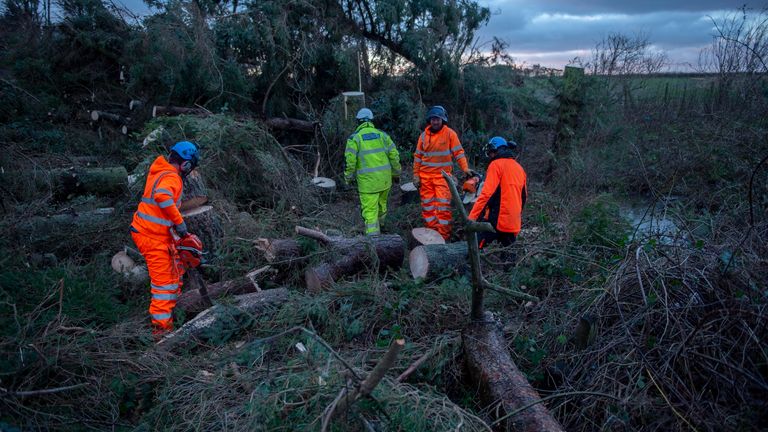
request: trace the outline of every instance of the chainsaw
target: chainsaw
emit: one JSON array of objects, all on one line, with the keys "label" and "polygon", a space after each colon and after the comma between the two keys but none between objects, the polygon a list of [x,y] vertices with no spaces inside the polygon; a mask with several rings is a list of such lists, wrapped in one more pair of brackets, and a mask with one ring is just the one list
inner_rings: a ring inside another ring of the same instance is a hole
[{"label": "chainsaw", "polygon": [[471,204],[476,200],[480,193],[483,183],[482,176],[478,173],[474,173],[476,174],[470,176],[463,182],[462,187],[462,200],[463,204]]},{"label": "chainsaw", "polygon": [[189,234],[183,237],[179,237],[174,234],[174,242],[180,261],[185,268],[189,278],[193,285],[197,286],[202,297],[209,306],[213,305],[208,293],[206,284],[201,275],[198,268],[204,261],[203,243],[195,234]]}]

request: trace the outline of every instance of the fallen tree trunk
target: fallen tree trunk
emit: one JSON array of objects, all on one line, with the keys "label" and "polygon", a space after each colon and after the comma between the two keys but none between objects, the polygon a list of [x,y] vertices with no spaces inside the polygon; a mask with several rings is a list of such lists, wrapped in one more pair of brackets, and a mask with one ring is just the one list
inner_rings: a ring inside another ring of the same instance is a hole
[{"label": "fallen tree trunk", "polygon": [[[74,168],[55,169],[51,171],[51,181],[55,197],[61,200],[70,198],[76,195],[92,194],[110,196],[118,195],[124,192],[127,188],[127,181],[128,175],[127,170],[123,167],[97,168],[86,168]],[[49,185],[43,184],[38,184],[38,187],[46,187]]]},{"label": "fallen tree trunk", "polygon": [[243,327],[248,325],[255,316],[266,314],[277,309],[288,300],[288,290],[284,288],[279,288],[236,296],[231,306],[219,304],[207,309],[178,329],[162,338],[156,345],[157,351],[169,352],[209,341],[224,342]]},{"label": "fallen tree trunk", "polygon": [[189,232],[197,235],[203,243],[205,252],[211,252],[215,253],[221,246],[224,235],[220,217],[210,204],[201,207],[195,208],[182,213],[182,216],[187,225]]},{"label": "fallen tree trunk", "polygon": [[[242,277],[226,281],[219,282],[207,285],[207,291],[210,299],[215,300],[230,295],[238,295],[262,291],[257,282],[268,275],[272,270],[270,265],[262,268],[252,271]],[[200,313],[208,307],[207,302],[201,293],[199,287],[192,283],[185,282],[181,295],[176,305],[177,309],[184,312],[187,319]]]},{"label": "fallen tree trunk", "polygon": [[181,203],[178,209],[183,212],[202,206],[208,202],[208,197],[206,185],[200,173],[196,169],[183,179],[183,192],[181,198]]},{"label": "fallen tree trunk", "polygon": [[[485,313],[485,321],[474,321],[462,332],[463,350],[472,384],[477,383],[479,393],[485,405],[491,407],[496,405],[500,408],[490,410],[499,418],[538,401],[540,397],[511,359],[504,338],[490,314]],[[502,421],[503,429],[520,432],[546,431],[551,432],[563,431],[562,427],[552,416],[544,405],[539,402]]]},{"label": "fallen tree trunk", "polygon": [[313,133],[316,127],[320,125],[320,122],[314,121],[309,121],[292,118],[271,117],[265,120],[265,124],[272,129],[285,130],[290,130]]},{"label": "fallen tree trunk", "polygon": [[419,278],[423,278],[427,281],[433,280],[467,266],[468,247],[465,241],[458,243],[421,245],[415,248],[409,253],[409,268],[414,279]]},{"label": "fallen tree trunk", "polygon": [[154,106],[152,112],[152,117],[165,116],[190,115],[202,115],[204,116],[210,114],[207,110],[199,108],[184,107],[170,106]]},{"label": "fallen tree trunk", "polygon": [[302,256],[302,248],[298,241],[291,239],[274,239],[260,238],[256,240],[256,248],[263,252],[266,261],[272,265],[282,269],[287,269],[307,259]]},{"label": "fallen tree trunk", "polygon": [[318,231],[296,226],[297,233],[318,240],[328,248],[326,263],[305,270],[305,279],[307,286],[310,291],[316,292],[331,285],[334,281],[341,277],[355,274],[367,268],[384,269],[388,267],[400,267],[403,261],[405,245],[402,238],[397,235],[361,236],[352,238],[338,237],[330,237]]},{"label": "fallen tree trunk", "polygon": [[120,115],[107,112],[103,111],[93,110],[90,114],[91,121],[96,122],[103,120],[111,122],[118,125],[124,125],[128,123],[128,119]]},{"label": "fallen tree trunk", "polygon": [[51,216],[41,216],[29,218],[24,222],[18,225],[16,230],[20,240],[27,242],[35,242],[48,240],[65,236],[71,236],[76,232],[80,232],[92,230],[94,233],[103,227],[112,217],[114,213],[114,208],[103,208],[85,212],[56,214]]}]

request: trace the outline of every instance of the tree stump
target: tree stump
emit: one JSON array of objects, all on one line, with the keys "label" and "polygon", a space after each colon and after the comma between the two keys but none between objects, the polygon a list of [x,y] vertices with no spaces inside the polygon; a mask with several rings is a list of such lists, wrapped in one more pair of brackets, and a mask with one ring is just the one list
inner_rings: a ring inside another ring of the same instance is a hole
[{"label": "tree stump", "polygon": [[217,252],[221,246],[224,235],[220,217],[211,205],[206,205],[181,213],[187,225],[189,232],[197,235],[203,243],[204,248],[206,252]]},{"label": "tree stump", "polygon": [[202,206],[208,202],[207,188],[201,175],[196,169],[183,179],[183,193],[181,197],[181,203],[179,207],[179,211],[183,212]]},{"label": "tree stump", "polygon": [[324,202],[329,202],[333,201],[336,195],[336,182],[332,179],[324,177],[314,177],[311,181],[312,185],[316,195]]},{"label": "tree stump", "polygon": [[[472,383],[476,383],[481,397],[486,406],[500,406],[493,411],[498,418],[515,411],[539,400],[539,395],[530,385],[526,378],[513,362],[509,354],[504,337],[490,314],[485,313],[485,321],[471,323],[462,333],[462,344],[467,366]],[[545,431],[550,432],[560,432],[564,429],[551,415],[545,406],[538,403],[501,422],[504,430],[523,432]]]},{"label": "tree stump", "polygon": [[414,278],[422,278],[428,281],[433,280],[444,275],[466,267],[467,263],[468,249],[466,242],[442,244],[432,244],[415,247],[409,254],[409,265],[411,273]]},{"label": "tree stump", "polygon": [[420,195],[418,190],[412,182],[408,182],[400,185],[401,195],[401,205],[405,205],[420,202]]}]

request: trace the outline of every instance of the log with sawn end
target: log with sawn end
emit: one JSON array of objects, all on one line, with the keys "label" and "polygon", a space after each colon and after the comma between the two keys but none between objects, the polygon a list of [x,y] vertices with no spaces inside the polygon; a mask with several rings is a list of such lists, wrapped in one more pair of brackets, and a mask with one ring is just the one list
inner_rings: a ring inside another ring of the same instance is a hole
[{"label": "log with sawn end", "polygon": [[453,272],[460,268],[467,268],[468,247],[466,242],[458,242],[460,243],[438,244],[431,244],[419,246],[413,249],[409,255],[409,265],[411,273],[414,278],[422,278],[426,281],[430,281],[445,275],[447,273]]}]

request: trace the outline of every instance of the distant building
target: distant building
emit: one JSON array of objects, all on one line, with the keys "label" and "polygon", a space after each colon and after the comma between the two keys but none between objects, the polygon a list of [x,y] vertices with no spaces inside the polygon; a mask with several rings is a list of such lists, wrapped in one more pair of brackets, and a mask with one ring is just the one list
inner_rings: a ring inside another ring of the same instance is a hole
[{"label": "distant building", "polygon": [[563,69],[551,68],[546,67],[539,64],[535,64],[529,67],[524,67],[522,70],[523,75],[528,77],[555,76],[563,76]]}]

